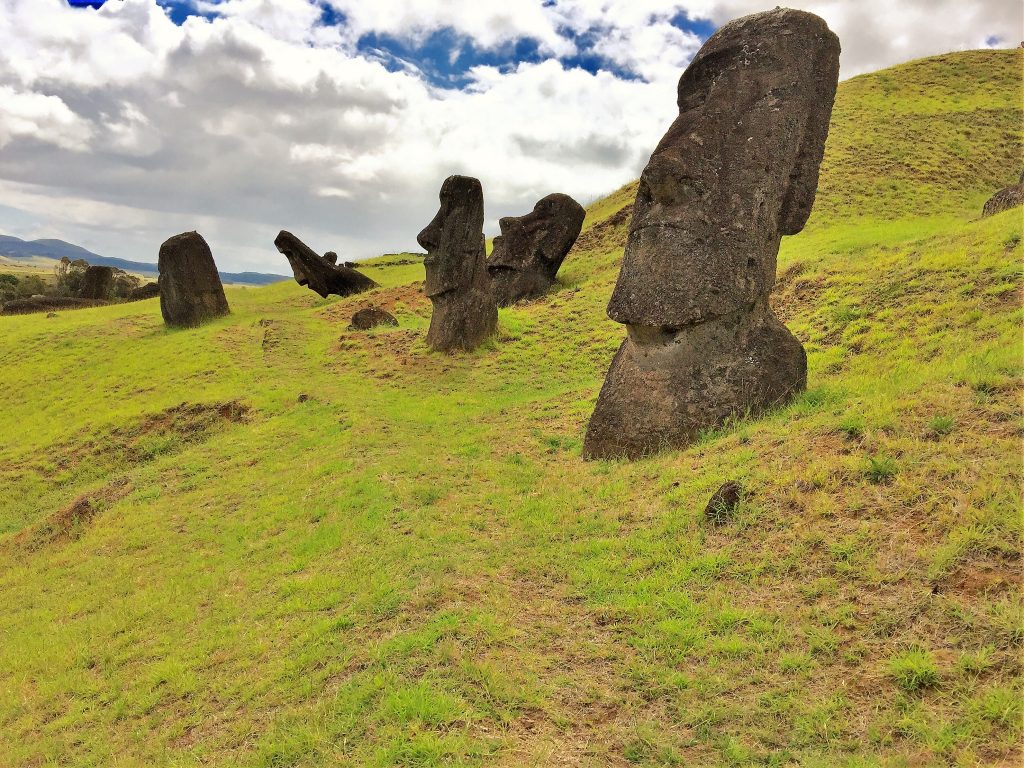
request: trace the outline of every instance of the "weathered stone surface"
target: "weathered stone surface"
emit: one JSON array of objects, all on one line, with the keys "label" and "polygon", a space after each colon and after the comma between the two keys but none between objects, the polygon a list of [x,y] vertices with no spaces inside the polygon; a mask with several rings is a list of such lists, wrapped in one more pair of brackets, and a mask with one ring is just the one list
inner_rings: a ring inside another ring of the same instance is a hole
[{"label": "weathered stone surface", "polygon": [[302,286],[306,286],[324,298],[332,294],[344,297],[356,294],[379,286],[376,282],[351,268],[339,266],[327,258],[320,256],[290,232],[282,230],[275,239],[274,243],[277,248],[288,260],[297,283]]},{"label": "weathered stone surface", "polygon": [[983,211],[983,217],[991,216],[1014,207],[1024,205],[1024,173],[1022,173],[1018,183],[1007,187],[999,191],[984,204]]},{"label": "weathered stone surface", "polygon": [[704,511],[705,517],[713,523],[723,523],[731,517],[741,502],[744,492],[742,485],[735,481],[727,481],[713,494]]},{"label": "weathered stone surface", "polygon": [[180,234],[170,238],[160,246],[158,265],[159,274],[158,287],[162,317],[167,326],[192,327],[229,313],[229,308],[218,271],[209,246],[199,233],[193,231]]},{"label": "weathered stone surface", "polygon": [[546,196],[537,202],[532,212],[523,216],[502,218],[499,222],[501,235],[495,238],[492,253],[486,264],[491,277],[496,300],[499,306],[508,306],[520,300],[541,296],[550,288],[565,257],[579,236],[585,216],[584,208],[571,197],[558,193]]},{"label": "weathered stone surface", "polygon": [[398,322],[394,316],[387,312],[381,309],[373,307],[365,307],[355,312],[352,317],[351,321],[350,328],[354,330],[368,330],[374,327],[382,325],[391,326],[397,326]]},{"label": "weathered stone surface", "polygon": [[[328,251],[323,256],[324,260],[333,265],[337,265],[338,261],[338,254],[332,251]],[[349,266],[349,262],[345,262],[345,266]]]},{"label": "weathered stone surface", "polygon": [[779,9],[734,20],[708,39],[680,80],[678,94],[679,115],[657,147],[641,177],[621,271],[607,310],[610,318],[627,326],[628,334],[613,361],[584,441],[585,458],[638,457],[691,442],[701,430],[719,425],[728,417],[759,412],[781,403],[806,386],[806,357],[800,343],[775,317],[768,306],[781,236],[800,232],[812,209],[838,75],[839,41],[821,18],[807,12]]},{"label": "weathered stone surface", "polygon": [[155,282],[151,282],[134,289],[130,293],[128,297],[129,301],[136,301],[149,299],[159,297],[160,293],[159,284]]},{"label": "weathered stone surface", "polygon": [[455,175],[446,179],[439,194],[440,208],[432,221],[417,237],[417,241],[427,252],[424,262],[426,273],[424,291],[434,305],[426,341],[435,351],[472,350],[493,333],[497,323],[497,307],[487,269],[483,225],[483,196],[480,182],[474,178]]},{"label": "weathered stone surface", "polygon": [[115,272],[113,268],[108,266],[91,265],[84,271],[80,298],[95,300],[105,300],[110,298],[114,287],[114,278]]}]

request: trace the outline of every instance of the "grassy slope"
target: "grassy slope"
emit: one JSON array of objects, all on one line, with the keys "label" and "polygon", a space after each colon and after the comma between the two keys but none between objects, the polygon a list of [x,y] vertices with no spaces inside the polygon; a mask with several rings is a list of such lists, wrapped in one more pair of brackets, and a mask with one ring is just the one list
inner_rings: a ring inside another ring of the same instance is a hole
[{"label": "grassy slope", "polygon": [[[0,490],[0,765],[738,765],[1013,764],[1021,738],[1020,441],[1021,211],[977,220],[982,200],[1020,172],[1022,52],[962,53],[909,64],[842,84],[815,216],[805,232],[784,242],[775,307],[809,349],[810,390],[787,409],[707,435],[698,446],[635,463],[582,463],[578,454],[586,421],[622,329],[602,314],[621,256],[629,188],[595,204],[557,291],[545,300],[502,311],[500,338],[469,356],[430,355],[422,343],[430,306],[409,281],[422,274],[418,265],[373,269],[386,289],[354,299],[323,301],[292,284],[229,291],[233,316],[194,331],[164,331],[153,302],[42,316],[0,318]],[[740,478],[753,493],[734,522],[713,528],[701,518],[709,494],[726,478]],[[368,334],[344,331],[351,310],[370,301],[396,311],[401,327]],[[57,513],[85,493],[96,516],[75,524]],[[176,409],[177,405],[236,402],[247,408]]]}]

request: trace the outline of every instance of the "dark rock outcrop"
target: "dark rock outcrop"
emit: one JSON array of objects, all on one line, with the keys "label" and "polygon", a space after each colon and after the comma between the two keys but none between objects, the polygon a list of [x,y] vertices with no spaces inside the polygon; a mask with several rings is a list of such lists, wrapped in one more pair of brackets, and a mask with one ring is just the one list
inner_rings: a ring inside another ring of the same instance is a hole
[{"label": "dark rock outcrop", "polygon": [[417,237],[417,242],[428,252],[424,261],[426,273],[424,291],[434,306],[426,341],[435,351],[472,350],[493,333],[497,323],[497,308],[486,264],[485,241],[482,229],[484,213],[482,187],[476,178],[454,175],[444,181],[439,195],[440,209],[432,221]]},{"label": "dark rock outcrop", "polygon": [[332,294],[344,297],[360,293],[379,286],[376,282],[353,269],[336,264],[337,255],[333,254],[335,261],[320,256],[290,232],[282,230],[275,239],[274,243],[279,252],[285,255],[293,271],[294,278],[298,284],[309,288],[324,298]]},{"label": "dark rock outcrop", "polygon": [[110,302],[99,300],[95,300],[73,297],[56,297],[39,295],[28,298],[12,300],[2,304],[2,313],[6,315],[28,314],[39,312],[51,312],[55,310],[80,309],[105,305]]},{"label": "dark rock outcrop", "polygon": [[158,298],[160,294],[159,284],[155,282],[151,282],[134,289],[129,293],[128,300],[133,301],[145,300],[153,298]]},{"label": "dark rock outcrop", "polygon": [[398,321],[391,314],[381,309],[372,307],[367,307],[359,310],[354,313],[351,320],[350,329],[357,330],[368,330],[374,327],[383,325],[388,326],[398,326]]},{"label": "dark rock outcrop", "polygon": [[192,327],[229,313],[229,308],[218,271],[208,244],[199,233],[193,231],[180,234],[170,238],[160,246],[158,264],[159,276],[158,283],[161,311],[165,324],[174,327]]},{"label": "dark rock outcrop", "polygon": [[94,300],[106,300],[111,297],[114,286],[115,269],[108,266],[90,265],[84,272],[80,294],[80,298]]},{"label": "dark rock outcrop", "polygon": [[714,523],[723,523],[731,517],[740,503],[744,494],[743,488],[737,481],[727,481],[713,494],[704,511],[705,518]]},{"label": "dark rock outcrop", "polygon": [[584,208],[571,197],[558,193],[546,196],[537,202],[532,212],[523,216],[502,218],[499,222],[501,235],[495,238],[492,253],[487,262],[487,267],[493,282],[493,289],[498,306],[508,306],[520,300],[541,296],[550,288],[565,257],[579,236],[585,216]]},{"label": "dark rock outcrop", "polygon": [[991,197],[985,204],[983,208],[983,217],[991,216],[1018,206],[1024,205],[1024,173],[1022,173],[1018,183],[1004,188]]},{"label": "dark rock outcrop", "polygon": [[768,304],[781,237],[801,231],[811,211],[838,78],[839,41],[821,18],[807,12],[778,9],[738,19],[722,27],[707,41],[680,79],[678,93],[679,115],[659,144],[641,176],[621,271],[607,310],[610,318],[627,326],[627,336],[613,361],[588,428],[583,451],[585,458],[637,457],[690,442],[704,429],[715,427],[730,417],[757,413],[781,403],[806,386],[806,357],[800,342],[776,319]]}]

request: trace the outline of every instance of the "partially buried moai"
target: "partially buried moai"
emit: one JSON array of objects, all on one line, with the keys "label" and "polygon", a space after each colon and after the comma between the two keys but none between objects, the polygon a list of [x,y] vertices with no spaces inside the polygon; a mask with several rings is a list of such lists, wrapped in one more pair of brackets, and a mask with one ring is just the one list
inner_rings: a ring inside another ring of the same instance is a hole
[{"label": "partially buried moai", "polygon": [[440,209],[428,226],[417,237],[417,241],[427,252],[424,262],[426,272],[425,291],[433,306],[431,320],[426,339],[429,346],[436,351],[471,350],[494,333],[497,322],[497,307],[486,265],[485,239],[482,230],[484,214],[482,187],[476,178],[454,175],[445,180],[440,191]]},{"label": "partially buried moai", "polygon": [[487,262],[498,306],[508,306],[520,300],[542,296],[553,284],[561,264],[579,236],[585,216],[584,208],[568,195],[557,193],[546,196],[537,202],[532,212],[523,216],[502,218],[499,222],[501,233],[494,241],[492,253]]},{"label": "partially buried moai", "polygon": [[720,425],[729,417],[754,414],[784,402],[806,387],[806,356],[801,344],[772,312],[768,304],[781,237],[801,231],[812,209],[838,77],[840,43],[821,18],[807,12],[779,9],[738,19],[722,27],[707,41],[682,76],[678,89],[679,115],[657,147],[641,177],[621,271],[607,310],[611,319],[627,326],[627,336],[614,358],[586,433],[583,452],[586,458],[638,457],[692,441],[702,430]]},{"label": "partially buried moai", "polygon": [[229,309],[219,274],[210,249],[203,237],[195,231],[180,234],[170,238],[161,245],[158,259],[160,307],[163,318],[168,326],[197,326],[211,319],[228,314]]},{"label": "partially buried moai", "polygon": [[114,286],[114,269],[109,266],[90,265],[85,271],[80,294],[81,298],[96,300],[110,299]]},{"label": "partially buried moai", "polygon": [[320,256],[289,231],[281,230],[274,241],[275,247],[286,257],[292,269],[294,278],[299,285],[308,288],[324,298],[332,294],[344,297],[363,292],[379,286],[375,281],[352,268],[337,265],[337,254],[333,252]]}]

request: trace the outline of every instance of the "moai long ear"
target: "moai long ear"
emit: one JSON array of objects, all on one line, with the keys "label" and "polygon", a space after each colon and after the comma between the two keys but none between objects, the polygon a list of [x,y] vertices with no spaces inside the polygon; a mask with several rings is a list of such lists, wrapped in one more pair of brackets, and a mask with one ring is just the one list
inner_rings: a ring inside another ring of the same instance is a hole
[{"label": "moai long ear", "polygon": [[802,230],[811,212],[817,191],[820,164],[824,154],[825,141],[828,133],[831,109],[821,110],[820,104],[830,105],[834,102],[839,66],[839,47],[837,37],[834,46],[821,46],[814,61],[809,63],[812,70],[821,74],[811,79],[815,86],[804,102],[806,109],[806,117],[800,139],[800,145],[791,171],[779,217],[778,227],[781,234],[786,235],[796,234]]}]

